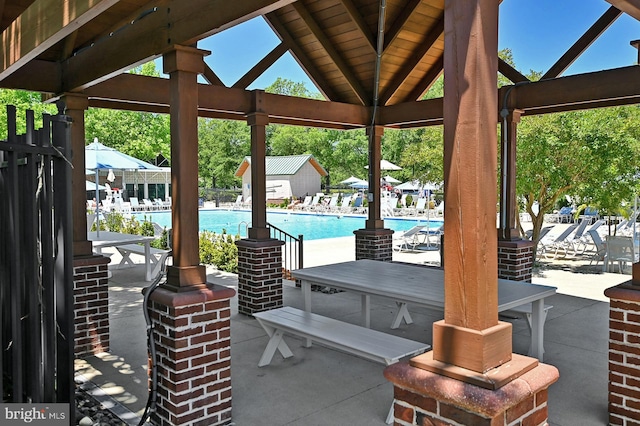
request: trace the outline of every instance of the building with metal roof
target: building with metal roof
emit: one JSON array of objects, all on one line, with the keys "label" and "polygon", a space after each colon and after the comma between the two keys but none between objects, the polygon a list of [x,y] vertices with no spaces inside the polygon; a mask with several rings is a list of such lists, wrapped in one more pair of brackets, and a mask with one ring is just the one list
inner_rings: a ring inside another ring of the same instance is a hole
[{"label": "building with metal roof", "polygon": [[[312,155],[307,154],[305,155],[277,156],[267,156],[265,160],[267,201],[283,200],[294,197],[302,197],[319,192],[321,188],[321,178],[329,174]],[[243,160],[236,171],[235,175],[242,178],[242,194],[245,201],[251,194],[251,157],[247,156]]]}]

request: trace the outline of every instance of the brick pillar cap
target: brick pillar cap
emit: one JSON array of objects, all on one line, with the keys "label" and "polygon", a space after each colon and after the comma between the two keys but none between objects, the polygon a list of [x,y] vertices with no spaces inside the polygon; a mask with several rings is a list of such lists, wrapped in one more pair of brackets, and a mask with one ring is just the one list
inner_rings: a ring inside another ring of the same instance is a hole
[{"label": "brick pillar cap", "polygon": [[354,234],[357,235],[369,236],[393,234],[395,232],[391,229],[384,228],[380,229],[372,229],[364,228],[357,230],[353,231]]},{"label": "brick pillar cap", "polygon": [[611,299],[622,300],[633,302],[640,302],[640,286],[636,286],[632,284],[632,281],[628,281],[623,283],[605,290],[604,294]]},{"label": "brick pillar cap", "polygon": [[547,388],[559,379],[559,371],[553,366],[540,363],[533,369],[500,388],[496,390],[490,390],[418,368],[411,367],[407,362],[399,362],[386,367],[383,375],[397,387],[479,414],[485,417],[492,418],[499,414],[516,405],[531,395]]},{"label": "brick pillar cap", "polygon": [[215,284],[207,283],[207,287],[195,289],[193,291],[179,292],[178,293],[161,288],[157,288],[149,297],[152,301],[171,307],[186,306],[200,303],[204,303],[219,300],[224,300],[231,299],[236,293],[234,289]]}]

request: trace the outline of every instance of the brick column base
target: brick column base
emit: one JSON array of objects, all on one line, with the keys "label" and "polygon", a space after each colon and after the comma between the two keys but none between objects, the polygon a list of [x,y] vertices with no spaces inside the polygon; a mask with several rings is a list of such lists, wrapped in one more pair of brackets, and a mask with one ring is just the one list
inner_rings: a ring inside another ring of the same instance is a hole
[{"label": "brick column base", "polygon": [[493,426],[504,425],[546,425],[548,417],[548,387],[559,378],[558,370],[553,366],[541,364],[495,391],[486,389],[411,366],[404,361],[385,368],[384,375],[394,386],[394,403],[393,410],[396,425],[489,425]]},{"label": "brick column base", "polygon": [[535,243],[528,240],[520,240],[510,241],[498,240],[498,278],[520,281],[531,282],[532,274],[533,262]]},{"label": "brick column base", "polygon": [[226,287],[209,284],[207,288],[176,293],[160,287],[150,295],[151,315],[154,326],[154,336],[157,354],[158,392],[157,407],[151,418],[154,425],[217,425],[229,423],[231,419],[232,404],[231,391],[231,363],[230,300],[235,294],[234,290]]},{"label": "brick column base", "polygon": [[364,259],[368,259],[388,262],[392,261],[392,246],[393,230],[389,229],[362,229],[354,231],[356,247],[356,260]]},{"label": "brick column base", "polygon": [[283,306],[283,292],[282,285],[283,275],[282,248],[283,242],[275,239],[263,240],[242,239],[236,242],[238,249],[238,312],[243,314],[250,315],[254,313],[277,308]]},{"label": "brick column base", "polygon": [[630,281],[605,290],[605,295],[610,298],[609,335],[609,395],[608,399],[609,415],[609,425],[632,425],[640,424],[640,393],[638,389],[640,381],[640,286],[633,286]]},{"label": "brick column base", "polygon": [[75,342],[74,349],[75,356],[79,358],[109,351],[109,319],[108,296],[108,265],[110,259],[101,255],[83,256],[74,257],[73,262],[74,276],[73,280],[75,329]]}]

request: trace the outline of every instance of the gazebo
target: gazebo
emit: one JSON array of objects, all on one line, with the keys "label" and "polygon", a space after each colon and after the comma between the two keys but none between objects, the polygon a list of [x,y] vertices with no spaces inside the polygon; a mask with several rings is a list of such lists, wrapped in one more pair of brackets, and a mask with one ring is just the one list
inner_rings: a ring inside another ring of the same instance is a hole
[{"label": "gazebo", "polygon": [[[266,125],[273,123],[341,129],[365,128],[369,138],[369,184],[380,182],[381,140],[385,128],[406,128],[444,124],[445,202],[445,319],[434,324],[433,351],[420,360],[387,370],[387,377],[399,388],[412,387],[411,399],[401,406],[428,412],[422,401],[437,399],[432,390],[455,379],[463,411],[483,415],[485,407],[461,399],[466,392],[489,392],[500,415],[517,405],[544,423],[547,405],[528,404],[530,398],[542,397],[558,376],[556,368],[511,353],[511,328],[497,316],[497,275],[531,276],[532,244],[518,238],[515,217],[515,164],[518,121],[525,115],[638,103],[640,96],[640,68],[633,66],[580,75],[562,76],[571,63],[623,13],[640,20],[639,0],[607,0],[610,6],[545,73],[540,81],[534,82],[497,57],[499,0],[408,0],[228,1],[6,0],[0,3],[2,42],[0,87],[40,92],[72,119],[71,138],[73,152],[85,151],[84,110],[93,107],[165,113],[171,115],[173,262],[166,281],[152,296],[153,308],[168,331],[158,343],[178,358],[170,363],[179,367],[181,373],[162,378],[160,386],[167,390],[157,402],[176,425],[192,421],[181,395],[207,379],[220,395],[230,392],[231,382],[226,372],[231,362],[225,320],[233,290],[209,285],[198,255],[197,117],[243,120],[251,127],[252,225],[247,238],[239,242],[239,301],[247,315],[281,305],[281,298],[265,298],[265,294],[281,294],[280,281],[265,273],[264,259],[279,269],[280,242],[270,238],[266,217],[265,151]],[[231,86],[226,86],[203,59],[212,53],[197,48],[199,40],[261,15],[282,42]],[[287,51],[294,56],[326,99],[304,99],[245,89]],[[72,157],[74,267],[86,269],[96,264],[96,274],[105,273],[103,258],[94,255],[86,230],[84,156]],[[387,229],[381,216],[379,191],[371,192],[366,228],[355,231],[357,257],[390,262],[392,230]],[[206,362],[184,348],[187,341],[180,326],[194,319],[210,318],[202,328],[213,327],[219,331],[196,337],[219,349],[220,359],[206,365],[207,375],[196,381],[202,372],[185,361]],[[201,398],[214,425],[230,421],[231,400],[207,396]],[[640,283],[640,270],[634,266],[634,277],[629,286],[609,293],[623,308],[640,308],[635,283]],[[160,57],[169,80],[125,73],[129,68]],[[496,238],[496,176],[498,143],[502,151],[501,219]],[[445,98],[421,100],[422,96],[443,72],[445,76]],[[498,72],[514,83],[497,89]],[[527,383],[530,393],[515,392],[512,383]],[[477,387],[477,376],[484,376],[487,389]],[[499,143],[495,129],[499,121],[504,136]],[[108,338],[94,348],[108,348]],[[89,334],[99,340],[104,330]]]}]

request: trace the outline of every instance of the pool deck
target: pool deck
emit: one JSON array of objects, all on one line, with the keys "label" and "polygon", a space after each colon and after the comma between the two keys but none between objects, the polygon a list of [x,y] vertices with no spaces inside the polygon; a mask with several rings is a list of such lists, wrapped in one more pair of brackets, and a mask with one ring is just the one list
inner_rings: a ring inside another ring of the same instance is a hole
[{"label": "pool deck", "polygon": [[[235,425],[383,425],[392,397],[392,385],[383,378],[381,365],[316,345],[309,349],[287,337],[295,358],[284,360],[277,355],[269,366],[258,368],[257,363],[268,339],[255,320],[237,312],[237,298],[231,300],[233,421]],[[584,259],[543,261],[535,272],[533,282],[558,287],[558,294],[544,301],[554,306],[546,323],[545,344],[545,362],[559,368],[561,379],[549,389],[549,424],[555,426],[607,424],[608,299],[603,294],[605,289],[628,280],[630,275],[604,273]],[[111,352],[76,361],[76,371],[96,385],[107,401],[116,403],[130,419],[131,424],[137,424],[136,416],[142,413],[147,395],[147,360],[141,290],[146,286],[142,264],[126,269],[114,269],[109,288]],[[394,330],[389,329],[394,310],[393,302],[372,298],[372,328],[420,341],[431,342],[431,322],[441,319],[442,313],[412,307],[413,324]],[[305,242],[305,267],[355,259],[355,237]],[[313,297],[314,311],[347,321],[357,322],[359,317],[359,296],[345,292],[332,294],[314,292]],[[526,354],[529,338],[528,329],[523,319],[505,319],[513,323],[513,351]],[[394,252],[394,260],[432,264],[439,263],[439,251]],[[208,268],[208,281],[237,289],[237,276]],[[302,308],[302,294],[290,281],[284,281],[284,304]],[[117,254],[113,254],[111,264],[118,264]]]}]

